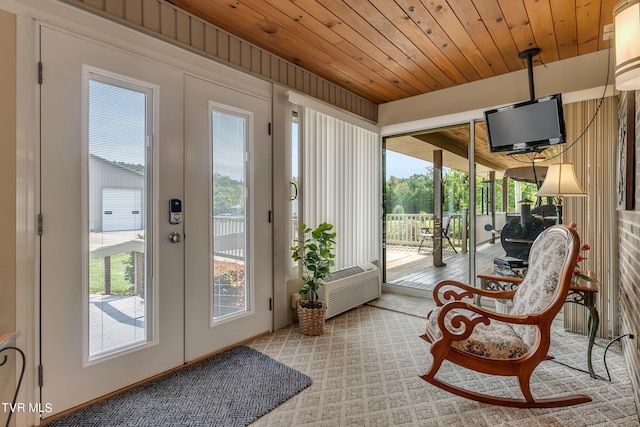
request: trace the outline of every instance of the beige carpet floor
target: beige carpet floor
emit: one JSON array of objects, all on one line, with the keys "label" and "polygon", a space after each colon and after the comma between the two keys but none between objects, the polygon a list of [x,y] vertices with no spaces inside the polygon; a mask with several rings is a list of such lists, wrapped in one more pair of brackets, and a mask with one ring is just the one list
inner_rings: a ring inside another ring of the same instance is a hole
[{"label": "beige carpet floor", "polygon": [[[327,321],[324,335],[315,337],[300,335],[296,324],[250,342],[250,346],[311,377],[314,381],[311,386],[252,424],[258,426],[442,426],[640,426],[631,386],[619,343],[612,346],[607,353],[607,361],[612,380],[593,379],[587,374],[550,361],[544,362],[534,372],[531,383],[534,396],[547,397],[569,393],[585,393],[593,398],[592,402],[576,406],[553,409],[515,409],[484,404],[462,398],[436,388],[419,378],[430,364],[429,344],[419,338],[424,326],[424,318],[433,301],[386,294],[382,298],[368,305],[350,311]],[[516,378],[494,377],[465,370],[445,361],[439,375],[443,380],[486,393],[520,396]],[[586,338],[557,329],[554,333],[552,353],[558,360],[579,368],[586,366]],[[598,340],[593,354],[596,373],[606,377],[602,360],[606,342]]]}]

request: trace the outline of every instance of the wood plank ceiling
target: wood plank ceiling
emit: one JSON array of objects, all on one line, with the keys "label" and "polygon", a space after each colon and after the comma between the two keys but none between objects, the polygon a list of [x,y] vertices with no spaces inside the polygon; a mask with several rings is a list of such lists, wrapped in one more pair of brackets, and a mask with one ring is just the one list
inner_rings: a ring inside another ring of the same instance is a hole
[{"label": "wood plank ceiling", "polygon": [[526,61],[519,58],[519,53],[536,46],[541,49],[540,55],[534,58],[534,65],[545,64],[609,48],[609,42],[603,40],[603,26],[612,23],[612,9],[619,0],[242,0],[171,0],[175,5],[215,25],[361,96],[377,104],[393,101],[523,69],[527,66]]},{"label": "wood plank ceiling", "polygon": [[[527,61],[519,57],[519,53],[535,47],[540,48],[540,54],[534,57],[534,66],[553,62],[610,48],[610,42],[603,40],[604,26],[613,22],[613,8],[618,0],[171,0],[176,6],[305,69],[374,103],[380,104],[520,70],[527,68]],[[431,159],[434,150],[445,149],[444,165],[459,170],[468,170],[465,152],[469,135],[468,126],[386,139],[387,148],[427,160]],[[526,159],[488,152],[483,123],[476,131],[478,173],[522,167]]]}]

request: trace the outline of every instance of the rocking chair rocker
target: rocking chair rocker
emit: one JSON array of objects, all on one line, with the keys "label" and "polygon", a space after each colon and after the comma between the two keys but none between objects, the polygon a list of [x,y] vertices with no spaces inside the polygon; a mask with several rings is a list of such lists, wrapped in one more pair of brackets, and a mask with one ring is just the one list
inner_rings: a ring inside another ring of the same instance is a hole
[{"label": "rocking chair rocker", "polygon": [[[432,365],[421,378],[437,387],[466,398],[486,403],[512,407],[537,408],[561,407],[589,402],[592,398],[582,394],[544,399],[534,399],[530,389],[530,378],[534,370],[542,361],[550,359],[548,355],[552,321],[563,305],[568,294],[580,244],[579,237],[575,231],[563,225],[555,225],[543,231],[536,239],[530,251],[528,274],[516,290],[500,291],[483,290],[452,280],[441,281],[432,292],[437,307],[429,313],[426,332],[420,337],[431,343],[430,351],[433,357]],[[474,371],[501,376],[517,376],[524,399],[492,396],[458,387],[435,378],[444,360]],[[474,296],[480,296],[514,300],[510,314],[500,314],[463,301]]]}]

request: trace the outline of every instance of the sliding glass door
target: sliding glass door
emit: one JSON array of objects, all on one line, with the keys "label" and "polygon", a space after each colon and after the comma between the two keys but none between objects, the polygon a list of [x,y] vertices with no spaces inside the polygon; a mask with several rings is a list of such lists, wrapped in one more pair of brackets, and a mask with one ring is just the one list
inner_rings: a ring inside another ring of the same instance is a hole
[{"label": "sliding glass door", "polygon": [[[468,256],[469,202],[468,146],[469,136],[469,124],[460,125],[403,135],[386,137],[384,141],[384,160],[385,170],[384,197],[385,215],[384,220],[385,240],[385,283],[429,292],[436,283],[454,269],[459,276],[464,276],[467,270],[465,260]],[[468,277],[458,277],[466,281]]]}]

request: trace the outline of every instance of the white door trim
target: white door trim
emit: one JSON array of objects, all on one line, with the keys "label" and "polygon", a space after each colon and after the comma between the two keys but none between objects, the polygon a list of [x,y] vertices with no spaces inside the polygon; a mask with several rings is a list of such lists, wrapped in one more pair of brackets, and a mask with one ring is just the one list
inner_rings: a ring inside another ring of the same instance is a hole
[{"label": "white door trim", "polygon": [[[38,138],[39,106],[38,98],[37,69],[34,64],[37,53],[37,27],[42,23],[78,34],[181,69],[186,73],[203,77],[231,87],[235,87],[266,99],[271,99],[271,83],[164,42],[132,29],[58,1],[50,0],[0,0],[0,8],[16,15],[17,27],[17,142],[17,185],[16,256],[16,326],[22,333],[16,344],[26,352],[27,368],[18,401],[40,403],[38,380],[38,372],[40,345],[38,339],[40,332],[38,308],[39,293],[37,260],[40,256],[37,241],[37,213],[40,209],[39,202]],[[36,413],[17,413],[15,417],[18,425],[38,425],[41,417]],[[274,311],[278,305],[279,297],[274,302]]]}]

